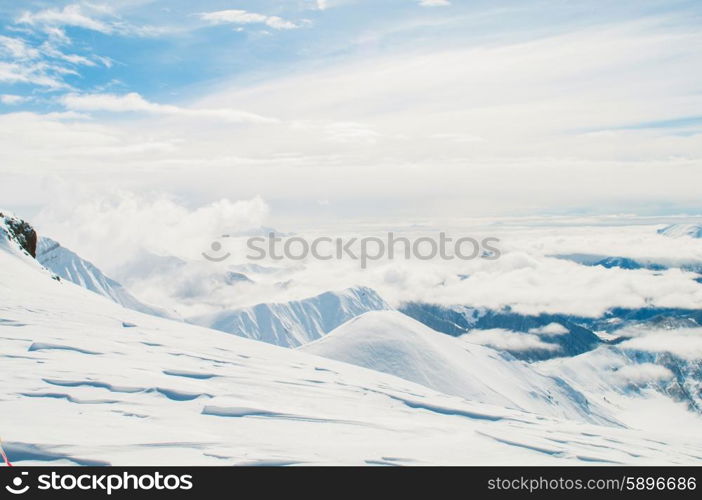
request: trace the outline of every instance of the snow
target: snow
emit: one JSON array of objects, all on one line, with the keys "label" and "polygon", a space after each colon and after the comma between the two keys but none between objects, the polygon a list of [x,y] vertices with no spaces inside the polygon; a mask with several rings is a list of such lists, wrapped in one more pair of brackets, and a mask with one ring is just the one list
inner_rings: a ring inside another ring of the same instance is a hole
[{"label": "snow", "polygon": [[[695,361],[672,357],[661,347],[659,353],[647,353],[629,349],[625,342],[617,345],[603,346],[593,351],[568,359],[557,359],[536,363],[537,368],[544,373],[559,376],[582,391],[588,399],[605,407],[627,426],[642,429],[664,429],[682,434],[699,435],[699,428],[702,423],[700,393],[700,357]],[[673,421],[677,423],[672,430],[668,424]]]},{"label": "snow", "polygon": [[356,287],[337,292],[327,292],[311,298],[283,303],[263,303],[252,307],[227,311],[189,318],[189,322],[245,337],[285,347],[296,347],[318,339],[346,321],[368,311],[390,309],[389,305],[373,290],[365,287]]},{"label": "snow", "polygon": [[344,324],[320,340],[301,347],[302,351],[387,373],[418,383],[444,393],[459,396],[471,401],[479,401],[541,414],[610,424],[615,420],[592,407],[576,390],[559,380],[541,375],[525,363],[491,349],[440,333],[397,311],[379,311],[366,313]]},{"label": "snow", "polygon": [[142,303],[129,292],[126,288],[116,281],[106,276],[95,266],[50,238],[40,237],[37,246],[37,260],[43,265],[61,277],[95,293],[102,295],[127,308],[153,315],[165,317],[174,316],[161,309]]},{"label": "snow", "polygon": [[667,236],[677,238],[687,236],[693,238],[702,238],[702,224],[673,224],[658,230],[658,233]]},{"label": "snow", "polygon": [[[0,236],[0,343],[4,377],[0,380],[0,432],[9,458],[18,464],[151,465],[436,464],[574,464],[582,463],[695,464],[702,458],[702,439],[698,434],[661,426],[639,430],[542,415],[442,393],[396,376],[134,311],[67,281],[54,281],[52,273]],[[506,372],[494,381],[507,384],[510,374]],[[475,355],[486,367],[500,359],[487,360]]]}]

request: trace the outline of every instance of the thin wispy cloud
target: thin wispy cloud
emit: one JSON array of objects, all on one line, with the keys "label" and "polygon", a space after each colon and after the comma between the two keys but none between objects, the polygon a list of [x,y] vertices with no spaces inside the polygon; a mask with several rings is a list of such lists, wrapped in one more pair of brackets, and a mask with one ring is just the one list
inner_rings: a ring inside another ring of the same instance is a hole
[{"label": "thin wispy cloud", "polygon": [[0,54],[1,54],[7,57],[19,60],[36,59],[40,57],[40,51],[37,49],[32,47],[25,41],[19,38],[14,38],[0,35]]},{"label": "thin wispy cloud", "polygon": [[[26,10],[10,21],[8,25],[10,35],[0,35],[0,82],[11,84],[27,84],[42,87],[46,90],[69,90],[74,88],[69,79],[81,80],[82,75],[77,67],[95,67],[99,65],[108,68],[112,66],[113,60],[76,45],[66,31],[68,29],[80,29],[99,33],[107,36],[118,35],[147,36],[152,30],[147,26],[133,25],[121,20],[110,7],[84,3],[76,3],[58,7],[34,11]],[[75,53],[74,48],[84,53]]]},{"label": "thin wispy cloud", "polygon": [[235,9],[217,11],[200,13],[199,18],[212,24],[229,24],[238,25],[261,24],[276,30],[285,30],[298,28],[299,25],[277,16],[270,16],[262,14]]},{"label": "thin wispy cloud", "polygon": [[278,119],[266,117],[252,113],[228,108],[212,109],[193,109],[155,103],[147,100],[137,93],[129,93],[124,95],[110,94],[69,94],[62,97],[60,101],[67,109],[77,111],[103,111],[119,113],[128,112],[142,112],[160,115],[171,115],[189,117],[214,118],[232,122],[265,123],[278,123]]},{"label": "thin wispy cloud", "polygon": [[0,61],[0,82],[11,84],[28,84],[55,90],[69,87],[59,77],[48,74],[50,69],[46,64],[24,64]]},{"label": "thin wispy cloud", "polygon": [[67,5],[62,9],[56,8],[51,8],[34,12],[26,11],[19,16],[16,21],[19,24],[24,24],[32,26],[43,27],[49,29],[66,26],[77,27],[108,34],[112,33],[117,29],[112,23],[100,20],[95,14],[103,15],[110,14],[109,9],[100,7],[77,4]]},{"label": "thin wispy cloud", "polygon": [[51,8],[35,11],[25,11],[14,20],[17,25],[30,27],[43,31],[53,38],[60,39],[64,42],[70,41],[65,32],[65,28],[79,28],[108,35],[117,34],[127,36],[131,35],[138,36],[154,36],[168,31],[168,27],[160,27],[149,25],[136,24],[125,21],[118,14],[115,7],[90,3],[76,3],[67,5],[62,8]]},{"label": "thin wispy cloud", "polygon": [[443,7],[450,6],[451,2],[448,0],[420,0],[419,5],[423,7]]}]

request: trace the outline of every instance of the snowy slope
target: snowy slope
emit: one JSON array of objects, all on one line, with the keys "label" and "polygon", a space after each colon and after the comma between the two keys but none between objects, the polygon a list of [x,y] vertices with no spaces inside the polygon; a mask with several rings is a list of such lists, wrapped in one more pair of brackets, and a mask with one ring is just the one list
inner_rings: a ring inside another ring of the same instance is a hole
[{"label": "snowy slope", "polygon": [[356,287],[337,292],[327,292],[317,296],[301,300],[284,303],[264,303],[248,308],[227,311],[189,318],[189,322],[248,338],[286,347],[296,347],[317,339],[321,337],[343,323],[367,311],[391,309],[389,305],[373,290],[365,287]]},{"label": "snowy slope", "polygon": [[641,431],[551,418],[469,401],[445,395],[397,377],[133,311],[64,280],[52,280],[51,273],[0,235],[0,335],[3,376],[0,380],[0,432],[10,459],[21,465],[55,463],[144,465],[148,464],[429,464],[698,463],[702,454],[702,439],[698,434],[677,434],[674,426]]},{"label": "snowy slope", "polygon": [[93,292],[106,297],[127,308],[146,313],[164,317],[171,317],[172,315],[161,309],[142,303],[131,294],[126,288],[116,281],[106,276],[95,266],[50,238],[40,237],[37,246],[37,260],[43,265],[61,277]]},{"label": "snowy slope", "polygon": [[484,402],[549,415],[600,422],[608,421],[599,409],[590,405],[584,396],[560,380],[541,375],[528,365],[511,356],[440,333],[397,311],[379,311],[366,313],[346,323],[319,340],[299,348],[306,352],[387,373],[418,383],[445,393],[460,396],[468,400]]},{"label": "snowy slope", "polygon": [[702,224],[672,224],[657,231],[660,234],[671,237],[682,237],[687,236],[693,238],[702,238]]},{"label": "snowy slope", "polygon": [[[676,403],[698,417],[698,425],[702,424],[702,328],[655,329],[647,328],[628,329],[629,334],[635,330],[637,337],[622,337],[616,345],[603,346],[593,351],[568,360],[556,360],[539,363],[538,368],[548,373],[561,377],[580,388],[594,400],[604,401],[608,407],[616,400],[619,408],[624,408],[641,402],[631,403],[636,400],[664,397],[668,405]],[[657,414],[665,415],[664,411]]]}]

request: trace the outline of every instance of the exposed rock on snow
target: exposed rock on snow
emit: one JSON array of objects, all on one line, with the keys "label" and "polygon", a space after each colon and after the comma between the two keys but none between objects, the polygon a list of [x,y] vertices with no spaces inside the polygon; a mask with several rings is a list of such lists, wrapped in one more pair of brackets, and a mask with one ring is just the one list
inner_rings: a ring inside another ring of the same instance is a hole
[{"label": "exposed rock on snow", "polygon": [[9,238],[15,241],[24,250],[33,257],[36,257],[37,241],[37,233],[31,225],[23,220],[12,216],[5,215],[0,211],[0,217],[4,222],[4,226]]}]

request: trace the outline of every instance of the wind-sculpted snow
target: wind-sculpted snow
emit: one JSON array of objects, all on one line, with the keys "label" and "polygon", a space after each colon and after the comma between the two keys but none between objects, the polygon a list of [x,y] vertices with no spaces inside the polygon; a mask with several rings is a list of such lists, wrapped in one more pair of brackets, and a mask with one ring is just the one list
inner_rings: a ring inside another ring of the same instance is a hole
[{"label": "wind-sculpted snow", "polygon": [[317,296],[301,300],[284,303],[266,303],[243,309],[226,311],[209,315],[190,318],[190,322],[240,336],[286,347],[296,347],[317,339],[321,337],[346,321],[368,311],[390,309],[389,305],[371,288],[357,287],[338,292],[327,292]]},{"label": "wind-sculpted snow", "polygon": [[437,332],[401,313],[394,311],[368,312],[344,324],[320,340],[301,347],[302,351],[388,373],[418,383],[445,393],[460,396],[468,400],[485,402],[547,415],[598,422],[613,422],[566,383],[539,374],[528,365],[506,354]]},{"label": "wind-sculpted snow", "polygon": [[98,268],[71,251],[63,247],[57,242],[49,238],[41,237],[37,247],[37,260],[43,265],[61,277],[93,292],[106,297],[127,308],[153,315],[164,317],[170,317],[168,313],[163,310],[144,304],[137,299],[119,283],[103,274]]},{"label": "wind-sculpted snow", "polygon": [[85,465],[143,465],[446,464],[538,464],[579,463],[694,464],[702,460],[702,439],[698,433],[678,433],[676,426],[631,429],[540,415],[443,394],[398,377],[190,325],[138,313],[64,280],[56,281],[37,262],[0,239],[0,361],[4,369],[0,385],[0,431],[9,459],[20,465],[74,464]]}]

